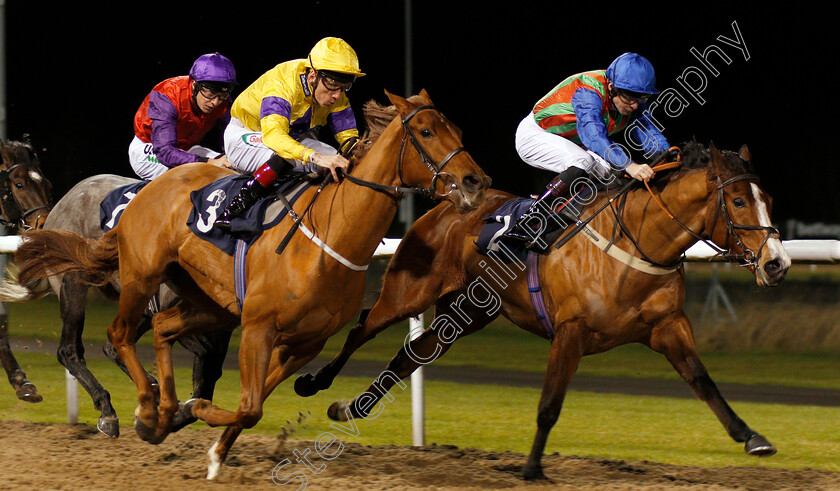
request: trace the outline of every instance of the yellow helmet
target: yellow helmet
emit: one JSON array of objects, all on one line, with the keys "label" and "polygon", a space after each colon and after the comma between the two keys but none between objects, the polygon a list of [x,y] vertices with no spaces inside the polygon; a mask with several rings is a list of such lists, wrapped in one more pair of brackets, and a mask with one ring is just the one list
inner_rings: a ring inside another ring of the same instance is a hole
[{"label": "yellow helmet", "polygon": [[310,52],[306,62],[307,66],[315,70],[323,70],[345,74],[355,77],[361,77],[366,75],[360,71],[358,59],[356,53],[350,45],[342,39],[334,37],[327,37],[322,39],[314,46]]}]

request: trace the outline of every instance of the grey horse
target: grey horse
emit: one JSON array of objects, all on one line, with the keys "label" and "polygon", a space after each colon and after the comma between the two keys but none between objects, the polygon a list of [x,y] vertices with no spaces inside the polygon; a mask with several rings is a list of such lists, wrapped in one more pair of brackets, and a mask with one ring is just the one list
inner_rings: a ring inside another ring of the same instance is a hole
[{"label": "grey horse", "polygon": [[[94,407],[101,412],[97,425],[98,430],[110,437],[119,437],[119,420],[110,400],[110,394],[97,380],[86,365],[82,340],[88,291],[91,286],[87,279],[77,274],[64,274],[55,276],[35,286],[22,287],[11,281],[4,282],[0,290],[0,302],[22,302],[36,299],[53,292],[59,298],[62,328],[57,356],[59,361],[79,382],[92,398]],[[44,225],[45,229],[70,231],[92,239],[102,237],[103,231],[100,222],[100,204],[111,191],[123,186],[141,181],[116,175],[104,174],[90,177],[76,184],[52,209]],[[211,400],[217,380],[221,375],[222,367],[234,325],[205,335],[184,337],[178,341],[195,355],[193,370],[193,397]],[[159,308],[149,305],[137,331],[139,337],[151,328],[151,317],[157,310],[164,310],[178,301],[177,297],[166,285],[162,285],[158,295]],[[107,299],[118,300],[120,289],[119,277],[115,274],[108,284],[97,287]],[[180,429],[196,420],[189,411],[181,411],[176,415],[174,428]],[[118,357],[110,342],[106,342],[102,350],[128,375],[126,367]],[[156,380],[147,373],[151,382],[156,386]]]}]

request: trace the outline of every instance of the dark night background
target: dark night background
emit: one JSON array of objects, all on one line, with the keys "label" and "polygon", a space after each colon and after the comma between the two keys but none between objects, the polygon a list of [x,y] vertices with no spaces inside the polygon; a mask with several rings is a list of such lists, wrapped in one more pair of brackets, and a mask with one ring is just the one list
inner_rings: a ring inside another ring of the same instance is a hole
[{"label": "dark night background", "polygon": [[[781,224],[790,217],[809,222],[840,222],[836,152],[832,149],[835,106],[830,68],[837,60],[834,16],[815,8],[774,9],[760,5],[688,3],[658,8],[648,3],[521,2],[517,3],[413,1],[413,94],[425,87],[438,107],[463,130],[465,146],[494,181],[494,187],[518,194],[537,193],[552,176],[522,164],[513,147],[515,127],[534,103],[568,74],[606,67],[619,53],[636,50],[656,66],[658,90],[676,89],[691,102],[679,117],[669,119],[660,108],[656,113],[671,144],[693,139],[733,151],[747,143],[764,187],[775,197],[774,222]],[[404,95],[404,2],[337,2],[303,0],[262,4],[148,3],[132,5],[124,15],[76,3],[45,6],[42,2],[6,1],[8,139],[19,139],[28,132],[54,188],[54,202],[79,180],[101,172],[134,176],[126,157],[134,113],[149,90],[162,79],[187,73],[194,59],[206,52],[219,51],[234,61],[242,89],[276,63],[305,56],[319,38],[330,35],[344,38],[357,50],[365,76],[348,93],[362,127],[361,104],[370,99],[387,102],[383,89]],[[715,43],[733,59],[729,66],[713,55],[710,59],[721,74],[709,75],[701,106],[676,81],[686,68],[701,65],[688,51],[693,47],[702,52]],[[751,58],[717,40],[719,35],[735,39],[732,23],[736,21]],[[430,204],[419,202],[419,212]]]}]

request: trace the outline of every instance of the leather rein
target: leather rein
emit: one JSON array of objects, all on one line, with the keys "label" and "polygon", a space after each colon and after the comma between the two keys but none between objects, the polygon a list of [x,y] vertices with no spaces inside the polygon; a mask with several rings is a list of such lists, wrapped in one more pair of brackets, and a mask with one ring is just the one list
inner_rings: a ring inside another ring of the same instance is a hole
[{"label": "leather rein", "polygon": [[[759,178],[756,174],[744,173],[723,181],[717,176],[717,204],[713,221],[710,230],[714,231],[718,218],[722,216],[726,226],[727,233],[725,244],[730,244],[730,238],[734,238],[734,245],[725,249],[714,244],[708,237],[704,237],[694,231],[674,216],[654,193],[648,182],[644,182],[645,186],[653,199],[666,214],[670,218],[693,237],[709,246],[715,253],[712,259],[720,257],[728,261],[737,261],[744,266],[756,266],[766,243],[772,235],[779,235],[779,231],[771,226],[749,225],[736,223],[732,220],[725,202],[724,189],[732,184],[743,181],[759,183]],[[626,191],[617,208],[612,206],[612,200],[610,200],[610,206],[616,218],[613,230],[613,235],[610,245],[616,240],[619,226],[645,261],[662,268],[673,268],[680,265],[685,259],[684,253],[677,261],[670,264],[664,264],[653,260],[643,251],[638,243],[629,232],[621,217],[627,195]],[[758,249],[757,253],[745,246],[738,232],[739,230],[754,231],[765,231],[766,235]],[[676,161],[657,165],[651,168],[656,172],[678,168],[681,164],[679,155]],[[739,254],[732,251],[735,244],[745,252]],[[670,150],[680,150],[675,147]]]}]

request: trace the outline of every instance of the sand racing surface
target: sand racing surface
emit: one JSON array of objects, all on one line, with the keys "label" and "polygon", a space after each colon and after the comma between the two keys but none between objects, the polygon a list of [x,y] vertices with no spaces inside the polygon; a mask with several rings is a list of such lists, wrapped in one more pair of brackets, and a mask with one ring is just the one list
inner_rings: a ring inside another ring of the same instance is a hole
[{"label": "sand racing surface", "polygon": [[[313,451],[315,442],[244,433],[236,442],[220,477],[215,481],[205,480],[207,460],[205,454],[222,430],[190,429],[171,435],[159,446],[140,441],[128,426],[119,439],[107,439],[91,426],[83,425],[26,423],[7,421],[0,423],[0,489],[161,489],[220,490],[224,489],[395,490],[565,489],[620,490],[655,489],[705,490],[724,489],[755,490],[790,489],[817,490],[840,489],[840,473],[809,469],[791,470],[760,467],[708,468],[556,455],[545,455],[543,462],[548,481],[526,482],[518,476],[527,456],[511,452],[493,452],[439,445],[421,447],[399,446],[367,446],[347,442],[336,458],[324,461]],[[281,485],[272,482],[272,470],[287,458],[289,464],[275,470],[273,476]],[[295,451],[307,458],[309,465],[296,461]]]}]

